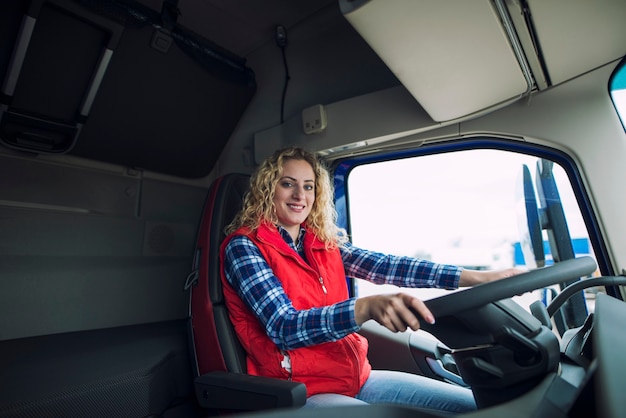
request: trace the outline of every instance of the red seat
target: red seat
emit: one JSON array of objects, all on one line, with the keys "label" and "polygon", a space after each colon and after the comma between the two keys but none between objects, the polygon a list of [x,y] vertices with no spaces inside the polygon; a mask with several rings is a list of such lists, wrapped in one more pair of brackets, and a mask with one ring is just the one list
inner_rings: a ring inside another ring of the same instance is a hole
[{"label": "red seat", "polygon": [[194,261],[194,269],[187,281],[186,288],[190,289],[190,330],[191,344],[195,361],[194,370],[196,378],[196,392],[200,406],[213,409],[260,409],[303,405],[306,400],[306,389],[303,384],[282,380],[246,375],[246,355],[237,337],[229,318],[224,299],[220,275],[219,248],[225,236],[224,230],[241,208],[244,195],[249,185],[249,175],[232,173],[225,175],[215,180],[209,190],[199,230]]}]

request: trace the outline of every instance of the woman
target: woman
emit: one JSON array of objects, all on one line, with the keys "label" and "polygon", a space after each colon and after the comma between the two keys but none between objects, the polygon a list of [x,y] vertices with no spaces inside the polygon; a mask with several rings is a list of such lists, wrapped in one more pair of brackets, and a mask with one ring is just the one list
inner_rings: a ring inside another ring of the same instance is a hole
[{"label": "woman", "polygon": [[306,384],[308,396],[306,407],[371,403],[396,403],[450,412],[462,412],[475,409],[475,403],[470,390],[412,374],[387,371],[372,371],[367,358],[367,340],[356,332],[365,321],[373,319],[394,332],[419,329],[420,318],[432,324],[436,320],[423,302],[407,294],[377,295],[360,298],[349,298],[346,277],[362,278],[379,284],[389,283],[405,287],[435,287],[453,289],[507,277],[517,273],[515,269],[499,271],[474,271],[412,258],[380,254],[355,247],[348,242],[345,232],[337,227],[329,174],[315,155],[300,148],[281,149],[263,162],[253,175],[241,210],[227,230],[228,235],[221,248],[222,278],[227,306],[237,334],[248,356],[248,373],[293,380]]}]

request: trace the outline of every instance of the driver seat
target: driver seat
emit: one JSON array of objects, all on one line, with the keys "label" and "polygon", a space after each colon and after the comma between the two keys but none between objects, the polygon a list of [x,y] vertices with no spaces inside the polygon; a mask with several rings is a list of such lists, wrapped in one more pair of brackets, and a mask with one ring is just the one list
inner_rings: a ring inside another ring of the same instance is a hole
[{"label": "driver seat", "polygon": [[224,410],[254,410],[305,405],[306,397],[306,389],[303,384],[284,380],[247,375],[246,354],[238,339],[228,314],[222,287],[219,257],[220,247],[225,235],[224,230],[242,207],[243,197],[249,186],[249,175],[233,173],[217,178],[210,187],[201,220],[197,240],[193,270],[188,279],[185,287],[190,290],[190,317],[189,326],[195,379],[196,395],[199,403],[202,408]]}]

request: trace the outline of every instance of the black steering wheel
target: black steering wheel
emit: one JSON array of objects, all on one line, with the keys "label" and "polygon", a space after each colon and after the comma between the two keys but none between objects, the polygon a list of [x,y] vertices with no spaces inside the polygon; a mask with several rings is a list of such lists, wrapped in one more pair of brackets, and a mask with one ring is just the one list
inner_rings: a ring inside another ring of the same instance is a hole
[{"label": "black steering wheel", "polygon": [[475,286],[471,288],[432,299],[424,302],[436,319],[435,325],[422,322],[421,328],[432,334],[451,348],[456,349],[494,343],[494,334],[503,327],[514,329],[525,335],[536,333],[541,326],[541,322],[509,298],[537,289],[579,278],[591,274],[596,268],[596,263],[593,258],[586,256],[568,260],[511,277]]},{"label": "black steering wheel", "polygon": [[483,284],[458,292],[425,301],[426,305],[436,318],[454,315],[466,311],[478,308],[489,303],[512,297],[526,292],[579,278],[593,273],[597,267],[595,260],[587,256],[563,261],[551,266],[540,268],[508,278]]},{"label": "black steering wheel", "polygon": [[553,316],[571,296],[580,291],[595,286],[611,286],[626,285],[626,277],[622,276],[602,276],[598,277],[590,278],[578,281],[571,284],[561,291],[552,301],[547,307],[547,313],[549,317]]},{"label": "black steering wheel", "polygon": [[466,290],[424,301],[437,320],[435,324],[422,323],[421,327],[452,349],[452,356],[464,381],[470,385],[479,406],[489,406],[513,399],[536,385],[544,376],[557,369],[560,359],[559,343],[555,334],[527,311],[512,300],[513,296],[559,283],[571,281],[590,274],[596,270],[595,260],[589,256],[564,261],[508,278],[475,286]]}]

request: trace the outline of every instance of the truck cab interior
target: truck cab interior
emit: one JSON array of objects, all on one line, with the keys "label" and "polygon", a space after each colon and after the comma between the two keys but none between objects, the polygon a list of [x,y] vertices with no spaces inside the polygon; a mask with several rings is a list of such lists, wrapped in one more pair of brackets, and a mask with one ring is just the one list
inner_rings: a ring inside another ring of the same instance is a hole
[{"label": "truck cab interior", "polygon": [[[438,320],[416,332],[392,333],[371,320],[358,331],[370,341],[369,359],[374,368],[404,371],[471,388],[479,408],[467,417],[623,417],[624,349],[626,242],[625,195],[619,186],[626,177],[626,3],[622,0],[449,0],[5,0],[0,3],[0,409],[0,417],[90,417],[319,416],[319,411],[302,409],[307,391],[301,383],[246,375],[244,354],[228,318],[221,291],[218,251],[225,227],[240,207],[252,171],[277,149],[295,145],[318,153],[333,177],[338,222],[356,246],[478,269],[521,267],[528,273],[460,291],[416,290]],[[325,409],[325,416],[431,417],[439,414],[395,404]],[[399,289],[346,278],[353,297]]]}]

